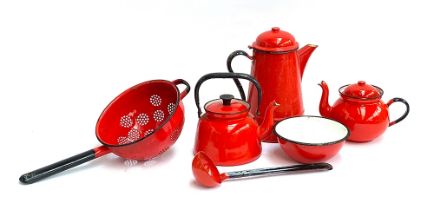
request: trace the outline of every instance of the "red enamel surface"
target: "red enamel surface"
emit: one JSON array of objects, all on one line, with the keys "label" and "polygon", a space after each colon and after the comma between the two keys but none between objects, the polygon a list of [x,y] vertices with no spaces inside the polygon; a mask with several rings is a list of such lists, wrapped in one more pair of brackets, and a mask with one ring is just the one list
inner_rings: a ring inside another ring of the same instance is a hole
[{"label": "red enamel surface", "polygon": [[245,102],[241,100],[233,99],[231,100],[231,104],[229,105],[223,105],[223,104],[222,100],[218,99],[219,100],[214,100],[209,102],[205,105],[205,109],[208,114],[227,115],[233,115],[242,114],[246,115],[249,110],[250,106]]},{"label": "red enamel surface", "polygon": [[283,151],[292,159],[298,162],[303,163],[311,163],[320,162],[328,160],[337,154],[344,144],[344,140],[334,144],[315,146],[309,145],[298,144],[293,142],[287,141],[282,138],[277,137]]},{"label": "red enamel surface", "polygon": [[[280,105],[275,111],[274,115],[275,123],[285,118],[295,116],[302,115],[304,111],[301,84],[301,73],[299,56],[296,51],[283,54],[271,54],[254,51],[251,73],[259,82],[263,90],[263,96],[259,111],[258,122],[262,122],[266,107],[273,100],[277,101]],[[257,109],[257,96],[256,89],[250,84],[248,96],[248,103],[251,104],[251,112]],[[262,140],[269,142],[277,142],[275,135],[271,133],[271,135]]]},{"label": "red enamel surface", "polygon": [[[178,138],[183,127],[184,121],[184,107],[181,100],[189,92],[184,90],[181,94],[176,86],[181,83],[177,80],[173,82],[162,80],[154,80],[139,84],[125,91],[112,101],[102,113],[96,125],[96,134],[99,141],[112,152],[117,155],[126,159],[143,160],[148,160],[166,151]],[[121,117],[127,115],[134,119],[136,119],[140,113],[147,113],[150,119],[154,116],[152,114],[157,108],[150,104],[149,99],[153,94],[158,94],[161,98],[161,105],[159,105],[165,116],[161,123],[151,119],[145,126],[139,126],[136,121],[132,128],[137,129],[142,137],[142,138],[130,143],[119,145],[118,140],[119,137],[126,136],[131,128],[126,128],[119,125]],[[168,110],[169,103],[175,103],[173,115]],[[143,138],[145,132],[153,128],[153,133]],[[108,151],[99,150],[101,154]]]},{"label": "red enamel surface", "polygon": [[340,97],[334,104],[331,112],[329,117],[338,121],[342,123],[348,127],[351,133],[348,139],[350,141],[361,142],[365,142],[370,141],[381,135],[386,130],[389,125],[389,114],[388,107],[385,103],[380,100],[376,102],[367,103],[363,103],[357,102],[350,100],[346,100]]},{"label": "red enamel surface", "polygon": [[342,89],[341,90],[341,96],[346,97],[350,97],[358,99],[380,99],[383,93],[382,90],[376,87],[369,85],[364,81],[359,81],[358,83],[352,84],[347,86]]},{"label": "red enamel surface", "polygon": [[258,124],[251,116],[238,118],[221,120],[210,117],[206,114],[199,119],[194,152],[197,153],[202,151],[217,165],[227,166],[240,165],[256,160],[261,155],[261,146],[258,134]]},{"label": "red enamel surface", "polygon": [[[269,31],[265,32],[258,36],[257,40],[252,45],[253,50],[252,61],[251,74],[261,85],[263,92],[262,99],[259,111],[259,116],[257,116],[258,123],[262,123],[267,105],[274,100],[280,104],[274,114],[275,123],[285,118],[289,117],[302,115],[304,111],[301,84],[304,69],[310,56],[317,46],[309,44],[298,50],[298,44],[293,36],[287,32],[276,27]],[[257,97],[256,90],[253,85],[249,85],[248,102],[252,107],[250,111],[253,115],[257,109]],[[272,133],[262,141],[271,142],[277,142],[277,137]]]},{"label": "red enamel surface", "polygon": [[225,174],[221,175],[216,167],[213,163],[211,159],[204,154],[203,152],[198,152],[195,156],[192,162],[192,168],[193,174],[197,182],[202,185],[206,187],[214,187],[219,185],[222,181],[221,176],[225,179],[226,179],[224,175]]},{"label": "red enamel surface", "polygon": [[277,52],[280,51],[285,51],[294,50],[298,48],[298,44],[292,34],[282,30],[281,31],[279,27],[274,27],[269,31],[267,31],[260,34],[252,45],[253,48],[258,50],[267,51]]},{"label": "red enamel surface", "polygon": [[[327,85],[324,81],[319,85],[323,88],[323,92],[320,104],[320,112],[322,116],[328,117],[344,124],[350,131],[349,141],[360,142],[366,142],[371,141],[384,133],[389,124],[389,114],[388,105],[381,100],[382,90],[377,87],[368,85],[363,82],[359,82],[356,84],[347,86],[342,94],[341,92],[342,97],[335,102],[333,106],[328,105],[328,100],[329,90]],[[360,96],[362,98],[357,98],[356,96]],[[349,88],[351,90],[345,90]]]}]

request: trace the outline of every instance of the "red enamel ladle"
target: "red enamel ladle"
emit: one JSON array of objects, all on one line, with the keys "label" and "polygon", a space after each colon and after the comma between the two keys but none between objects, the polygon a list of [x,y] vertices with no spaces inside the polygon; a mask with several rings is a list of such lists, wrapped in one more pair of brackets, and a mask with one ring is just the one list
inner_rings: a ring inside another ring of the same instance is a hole
[{"label": "red enamel ladle", "polygon": [[223,181],[237,179],[250,177],[283,174],[295,172],[308,171],[314,171],[332,170],[332,165],[325,163],[318,163],[288,166],[268,168],[263,168],[247,170],[239,171],[232,172],[220,173],[217,168],[213,162],[206,154],[202,152],[198,152],[195,156],[192,163],[192,170],[197,182],[201,185],[207,187],[215,187],[221,184]]}]

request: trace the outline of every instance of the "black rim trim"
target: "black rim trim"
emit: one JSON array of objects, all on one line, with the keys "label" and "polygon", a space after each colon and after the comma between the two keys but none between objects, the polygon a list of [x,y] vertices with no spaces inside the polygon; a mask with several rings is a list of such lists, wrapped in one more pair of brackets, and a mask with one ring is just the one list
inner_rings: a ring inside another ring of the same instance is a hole
[{"label": "black rim trim", "polygon": [[154,129],[155,130],[146,136],[135,141],[125,144],[108,144],[99,138],[97,130],[98,128],[95,129],[96,136],[99,142],[108,147],[122,147],[126,146],[140,142],[153,135],[169,122],[178,109],[180,100],[180,92],[177,86],[173,83],[169,81],[165,80],[149,80],[151,81],[146,81],[133,86],[127,89],[120,94],[108,104],[106,108],[103,111],[98,119],[97,124],[98,125],[103,114],[110,108],[113,103],[119,99],[121,95],[122,95],[126,92],[143,85],[154,82],[160,82],[164,83],[169,84],[175,88],[177,92],[176,108],[175,111],[170,114],[166,120],[161,123],[158,127]]},{"label": "black rim trim", "polygon": [[[281,139],[285,141],[287,141],[293,143],[309,146],[320,146],[336,144],[346,140],[349,136],[350,134],[350,130],[343,124],[333,119],[325,117],[312,115],[300,115],[302,116],[298,116],[290,117],[286,118],[276,123],[273,128],[273,133]],[[278,124],[285,120],[293,118],[300,118],[302,117],[306,117],[311,118],[309,117],[321,118],[333,121],[338,123],[342,125],[347,131],[347,132],[346,136],[339,140],[334,141],[330,142],[322,143],[309,143],[301,142],[289,139],[286,138],[280,135],[276,132],[276,128]]]},{"label": "black rim trim", "polygon": [[254,49],[256,52],[266,54],[287,54],[292,52],[296,52],[298,49],[298,47],[294,49],[283,51],[267,51],[263,50],[250,46],[249,47],[249,48]]}]

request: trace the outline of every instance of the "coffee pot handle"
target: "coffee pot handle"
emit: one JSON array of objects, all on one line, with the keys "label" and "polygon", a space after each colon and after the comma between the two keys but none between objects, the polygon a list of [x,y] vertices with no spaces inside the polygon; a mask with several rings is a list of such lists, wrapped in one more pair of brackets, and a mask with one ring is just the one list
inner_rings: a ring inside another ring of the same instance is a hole
[{"label": "coffee pot handle", "polygon": [[[248,53],[242,50],[236,50],[229,55],[227,59],[227,68],[229,72],[234,73],[232,66],[232,62],[235,57],[241,55],[246,57],[251,60],[253,60],[253,57],[249,55],[248,54]],[[237,78],[235,78],[233,79],[240,93],[242,99],[245,100],[246,100],[246,98],[244,90],[240,82]]]},{"label": "coffee pot handle", "polygon": [[[242,73],[211,73],[203,76],[199,79],[195,87],[194,93],[195,101],[198,111],[198,117],[200,118],[202,111],[200,107],[199,96],[199,90],[202,83],[206,81],[206,80],[219,78],[223,79],[226,78],[231,78],[239,80],[237,79],[244,79],[249,81],[254,84],[257,90],[258,98],[258,106],[256,112],[257,116],[259,112],[259,108],[262,97],[262,90],[258,81],[250,75]],[[245,101],[245,96],[243,100]]]},{"label": "coffee pot handle", "polygon": [[392,103],[396,102],[400,102],[404,104],[406,106],[406,110],[405,112],[402,116],[395,120],[389,123],[389,127],[396,124],[396,123],[400,123],[399,122],[406,118],[409,113],[410,109],[409,103],[405,100],[401,98],[394,98],[392,99],[387,102],[387,106],[389,107]]}]

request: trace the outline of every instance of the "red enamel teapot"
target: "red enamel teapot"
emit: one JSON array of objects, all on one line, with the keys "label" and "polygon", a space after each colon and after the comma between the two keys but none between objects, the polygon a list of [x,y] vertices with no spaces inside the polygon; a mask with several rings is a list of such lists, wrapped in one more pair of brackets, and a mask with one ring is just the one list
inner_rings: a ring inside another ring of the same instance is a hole
[{"label": "red enamel teapot", "polygon": [[[408,115],[410,108],[408,102],[401,98],[394,98],[385,103],[381,99],[384,90],[376,86],[367,84],[365,81],[359,81],[358,83],[349,85],[342,86],[339,90],[341,97],[331,107],[328,103],[329,90],[327,85],[323,80],[320,85],[323,91],[319,108],[319,110],[322,116],[330,118],[340,122],[347,126],[350,131],[349,141],[360,142],[367,142],[372,140],[379,136],[389,127],[403,120]],[[404,114],[395,121],[390,122],[388,107],[395,102],[401,102],[406,106],[406,110]]]},{"label": "red enamel teapot", "polygon": [[[261,139],[271,133],[274,122],[273,117],[273,112],[278,105],[274,100],[269,104],[265,112],[263,123],[259,126],[254,116],[251,111],[251,104],[239,99],[235,99],[233,95],[225,94],[220,96],[220,98],[207,102],[204,107],[205,111],[203,115],[199,103],[199,90],[202,83],[209,79],[222,78],[233,78],[249,80],[257,89],[258,104],[260,103],[262,96],[261,88],[258,82],[250,75],[238,73],[211,73],[200,78],[195,87],[195,100],[198,111],[199,122],[198,123],[194,153],[203,152],[217,165],[224,166],[228,166],[241,165],[255,160],[261,155]],[[254,113],[259,113],[257,109]]]},{"label": "red enamel teapot", "polygon": [[[302,115],[304,112],[301,87],[301,82],[306,64],[312,52],[316,49],[316,45],[309,44],[300,49],[298,44],[293,35],[274,26],[270,31],[267,31],[259,35],[256,40],[249,48],[253,49],[253,55],[251,56],[244,51],[238,50],[229,55],[227,62],[227,67],[229,72],[233,72],[231,65],[233,59],[240,54],[252,60],[251,74],[261,85],[263,92],[263,99],[259,108],[258,122],[263,122],[265,110],[267,104],[274,100],[278,101],[281,105],[275,110],[275,122],[279,121],[285,118],[295,116]],[[257,109],[256,105],[258,101],[256,90],[250,84],[247,102],[252,105],[252,111]],[[243,99],[245,99],[245,93],[239,81],[235,78],[234,80]],[[273,133],[264,140],[270,142],[277,142],[276,136]]]}]

